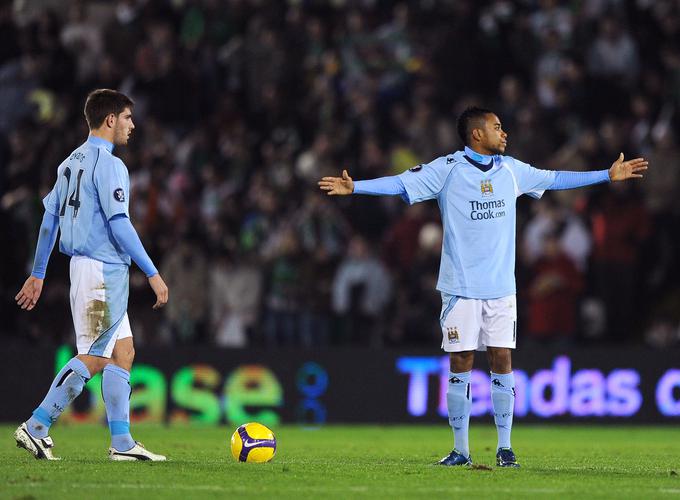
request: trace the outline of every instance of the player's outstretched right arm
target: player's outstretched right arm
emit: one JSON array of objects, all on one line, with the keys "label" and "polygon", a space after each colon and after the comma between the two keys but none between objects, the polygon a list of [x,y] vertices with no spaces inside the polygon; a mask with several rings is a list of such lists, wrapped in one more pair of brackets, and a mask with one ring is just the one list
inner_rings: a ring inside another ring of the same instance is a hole
[{"label": "player's outstretched right arm", "polygon": [[326,191],[328,195],[351,195],[354,191],[354,183],[352,179],[348,174],[347,170],[342,170],[342,177],[323,177],[318,183],[321,190]]},{"label": "player's outstretched right arm", "polygon": [[340,177],[324,177],[318,183],[321,190],[326,191],[328,195],[343,195],[356,194],[380,196],[389,196],[398,195],[406,202],[410,204],[437,198],[443,190],[449,176],[456,164],[455,158],[450,155],[437,158],[426,164],[417,165],[398,175],[388,176],[367,180],[353,181],[345,169]]},{"label": "player's outstretched right arm", "polygon": [[379,196],[388,195],[399,195],[407,200],[405,187],[399,176],[390,176],[367,180],[362,180],[355,183],[344,169],[341,177],[324,177],[318,184],[321,190],[327,191],[327,195],[341,195],[358,194]]}]

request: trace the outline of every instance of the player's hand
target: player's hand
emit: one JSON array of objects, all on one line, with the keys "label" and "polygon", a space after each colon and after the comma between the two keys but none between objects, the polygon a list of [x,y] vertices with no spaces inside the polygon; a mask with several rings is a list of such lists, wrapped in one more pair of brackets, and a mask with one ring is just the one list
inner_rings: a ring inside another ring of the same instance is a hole
[{"label": "player's hand", "polygon": [[21,309],[30,311],[36,306],[42,291],[44,280],[33,276],[29,276],[20,291],[15,297],[16,302]]},{"label": "player's hand", "polygon": [[169,291],[167,286],[162,278],[158,273],[148,279],[150,285],[156,295],[157,300],[152,309],[158,309],[163,307],[167,303],[169,295]]},{"label": "player's hand", "polygon": [[328,195],[349,195],[353,193],[354,189],[354,184],[352,178],[348,175],[347,170],[343,170],[342,177],[323,177],[318,183],[321,190],[326,191]]},{"label": "player's hand", "polygon": [[643,158],[636,158],[632,160],[624,161],[624,156],[621,152],[619,158],[614,162],[609,170],[609,177],[612,182],[621,181],[633,178],[641,178],[643,177],[642,173],[648,168],[648,162]]}]

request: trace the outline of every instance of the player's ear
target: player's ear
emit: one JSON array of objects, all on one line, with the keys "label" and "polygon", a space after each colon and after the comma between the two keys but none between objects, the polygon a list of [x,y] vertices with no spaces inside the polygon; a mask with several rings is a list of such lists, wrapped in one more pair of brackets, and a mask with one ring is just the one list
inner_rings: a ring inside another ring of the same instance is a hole
[{"label": "player's ear", "polygon": [[482,132],[481,129],[477,128],[473,128],[471,134],[472,139],[479,141],[481,141]]},{"label": "player's ear", "polygon": [[107,126],[112,127],[115,125],[116,115],[113,113],[111,113],[106,117],[105,122]]}]

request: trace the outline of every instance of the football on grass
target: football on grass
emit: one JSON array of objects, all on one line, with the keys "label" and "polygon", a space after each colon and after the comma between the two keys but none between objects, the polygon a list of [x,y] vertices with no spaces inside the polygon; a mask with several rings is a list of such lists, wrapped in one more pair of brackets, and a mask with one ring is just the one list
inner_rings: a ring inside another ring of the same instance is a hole
[{"label": "football on grass", "polygon": [[231,452],[234,458],[241,462],[249,462],[262,463],[270,461],[274,457],[276,450],[276,439],[272,431],[267,427],[259,423],[247,423],[238,427],[231,436]]}]

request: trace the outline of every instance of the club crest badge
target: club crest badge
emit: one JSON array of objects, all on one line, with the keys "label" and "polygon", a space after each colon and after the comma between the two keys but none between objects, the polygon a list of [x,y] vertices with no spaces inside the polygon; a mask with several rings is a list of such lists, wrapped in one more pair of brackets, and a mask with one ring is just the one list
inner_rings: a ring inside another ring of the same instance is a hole
[{"label": "club crest badge", "polygon": [[493,194],[493,188],[492,184],[490,180],[482,180],[480,183],[481,192],[482,196],[487,197],[492,196]]},{"label": "club crest badge", "polygon": [[122,188],[118,188],[113,192],[113,196],[116,201],[120,202],[124,202],[125,200],[125,196],[124,191]]},{"label": "club crest badge", "polygon": [[460,341],[459,333],[457,327],[447,327],[447,332],[448,340],[449,344],[453,344],[461,342]]}]

